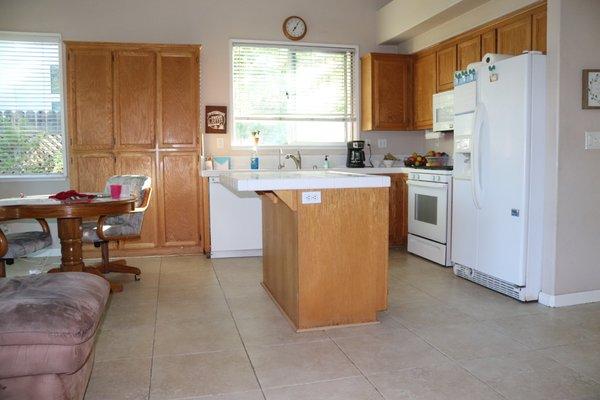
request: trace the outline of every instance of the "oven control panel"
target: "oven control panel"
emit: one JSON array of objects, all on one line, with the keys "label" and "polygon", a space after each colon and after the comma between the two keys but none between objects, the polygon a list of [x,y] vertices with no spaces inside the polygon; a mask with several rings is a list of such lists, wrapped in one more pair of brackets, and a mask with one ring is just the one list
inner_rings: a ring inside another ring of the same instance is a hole
[{"label": "oven control panel", "polygon": [[433,173],[417,172],[409,172],[409,180],[419,181],[434,182],[444,183],[448,183],[451,178],[451,175],[442,175]]}]

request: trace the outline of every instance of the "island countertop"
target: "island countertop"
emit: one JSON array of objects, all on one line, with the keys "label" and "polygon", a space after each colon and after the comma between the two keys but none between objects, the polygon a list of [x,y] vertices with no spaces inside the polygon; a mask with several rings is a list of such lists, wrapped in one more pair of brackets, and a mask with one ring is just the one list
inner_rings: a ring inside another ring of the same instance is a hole
[{"label": "island countertop", "polygon": [[234,192],[253,191],[294,190],[313,189],[337,189],[360,188],[378,188],[390,186],[390,178],[387,176],[370,175],[327,170],[329,171],[269,171],[247,172],[228,172],[220,174],[220,182],[226,187]]}]

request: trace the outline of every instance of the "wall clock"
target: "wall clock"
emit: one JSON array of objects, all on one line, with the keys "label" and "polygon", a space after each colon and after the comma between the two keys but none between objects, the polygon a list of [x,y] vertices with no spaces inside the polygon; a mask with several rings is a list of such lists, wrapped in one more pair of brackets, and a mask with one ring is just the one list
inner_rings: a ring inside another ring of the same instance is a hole
[{"label": "wall clock", "polygon": [[286,37],[291,40],[296,41],[300,40],[304,38],[307,32],[307,26],[304,20],[297,16],[289,16],[283,23],[283,32]]},{"label": "wall clock", "polygon": [[600,70],[596,69],[587,69],[583,71],[582,105],[583,109],[600,109]]}]

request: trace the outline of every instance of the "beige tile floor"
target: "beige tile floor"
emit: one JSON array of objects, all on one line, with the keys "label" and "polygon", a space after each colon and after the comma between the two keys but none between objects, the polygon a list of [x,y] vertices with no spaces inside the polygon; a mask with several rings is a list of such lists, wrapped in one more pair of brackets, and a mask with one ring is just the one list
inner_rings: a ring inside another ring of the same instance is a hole
[{"label": "beige tile floor", "polygon": [[[522,304],[454,276],[451,271],[400,251],[390,253],[389,310],[380,314],[381,324],[296,334],[259,285],[261,274],[261,258],[209,260],[201,256],[160,257],[129,259],[143,270],[142,281],[136,282],[129,276],[113,275],[111,279],[124,282],[125,292],[112,295],[98,338],[94,368],[85,400],[149,399],[280,400],[463,399],[600,399],[600,303],[551,310],[538,304]],[[57,259],[26,259],[8,267],[9,275],[25,274],[31,269],[48,269]]]}]

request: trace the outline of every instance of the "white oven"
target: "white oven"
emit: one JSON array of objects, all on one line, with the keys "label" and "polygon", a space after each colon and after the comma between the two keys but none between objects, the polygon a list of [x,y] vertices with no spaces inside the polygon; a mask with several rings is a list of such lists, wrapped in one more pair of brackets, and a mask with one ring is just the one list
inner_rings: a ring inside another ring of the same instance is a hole
[{"label": "white oven", "polygon": [[433,132],[453,131],[454,127],[454,90],[438,93],[433,95]]},{"label": "white oven", "polygon": [[451,182],[451,175],[433,170],[426,170],[422,172],[410,172],[408,182],[408,231],[409,235],[408,244],[408,251],[443,265],[450,265],[450,238],[451,192],[450,188]]}]

